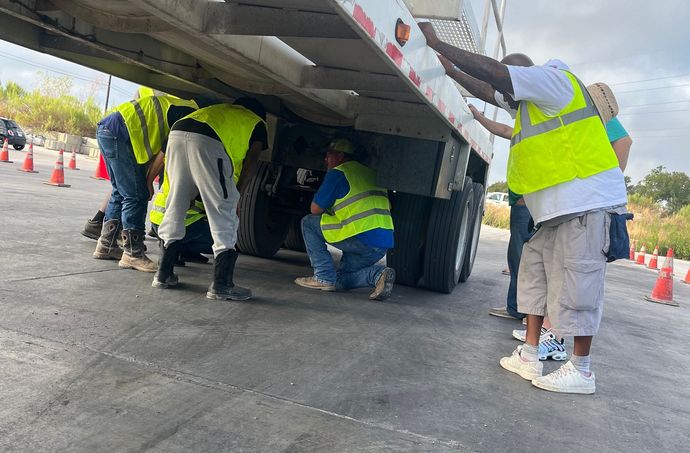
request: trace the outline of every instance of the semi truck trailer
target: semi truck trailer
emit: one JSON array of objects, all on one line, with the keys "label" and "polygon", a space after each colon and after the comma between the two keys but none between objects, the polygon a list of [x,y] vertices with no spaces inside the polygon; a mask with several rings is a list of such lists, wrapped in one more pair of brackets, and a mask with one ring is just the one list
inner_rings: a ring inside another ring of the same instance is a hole
[{"label": "semi truck trailer", "polygon": [[323,159],[325,147],[333,137],[348,137],[358,148],[358,159],[377,171],[377,184],[389,191],[395,228],[395,246],[387,255],[388,266],[395,268],[398,283],[448,293],[471,275],[479,238],[487,177],[493,151],[489,137],[472,117],[465,100],[468,93],[448,77],[416,24],[420,18],[431,19],[442,38],[473,52],[484,51],[469,6],[460,0],[253,0],[231,1],[186,0],[0,0],[0,39],[58,57],[181,97],[207,96],[229,101],[241,96],[255,96],[268,108],[270,145],[261,158],[259,169],[242,197],[238,247],[243,253],[270,258],[282,247],[304,251],[300,223],[326,171]]}]

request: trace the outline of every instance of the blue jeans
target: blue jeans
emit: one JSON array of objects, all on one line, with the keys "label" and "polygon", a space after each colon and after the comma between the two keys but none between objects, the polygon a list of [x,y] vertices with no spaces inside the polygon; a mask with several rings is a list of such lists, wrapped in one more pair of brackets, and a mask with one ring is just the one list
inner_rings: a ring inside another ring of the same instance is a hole
[{"label": "blue jeans", "polygon": [[112,194],[105,213],[105,220],[117,219],[122,221],[123,229],[144,231],[149,195],[147,184],[147,165],[137,163],[133,150],[130,143],[119,138],[103,125],[99,125],[97,131],[97,140],[105,162],[112,186]]},{"label": "blue jeans", "polygon": [[[183,239],[179,241],[175,241],[180,247],[181,252],[193,254],[213,254],[212,246],[213,244],[213,240],[208,221],[206,218],[199,220],[186,227],[185,231],[185,235]],[[152,224],[153,231],[158,235],[158,225]]]},{"label": "blue jeans", "polygon": [[374,287],[385,266],[375,264],[385,256],[387,249],[372,247],[364,244],[355,237],[349,238],[343,241],[330,244],[343,252],[339,268],[336,272],[335,265],[326,245],[327,243],[322,233],[320,224],[321,216],[313,215],[307,215],[301,220],[302,231],[307,252],[314,271],[314,275],[319,282],[331,285],[335,285],[337,289],[344,290],[362,287]]},{"label": "blue jeans", "polygon": [[510,271],[510,282],[507,296],[506,305],[507,312],[512,316],[521,319],[525,315],[517,311],[517,282],[523,246],[531,236],[531,232],[530,228],[531,218],[528,208],[524,205],[515,204],[511,206],[510,219],[510,238],[507,255],[508,266]]}]

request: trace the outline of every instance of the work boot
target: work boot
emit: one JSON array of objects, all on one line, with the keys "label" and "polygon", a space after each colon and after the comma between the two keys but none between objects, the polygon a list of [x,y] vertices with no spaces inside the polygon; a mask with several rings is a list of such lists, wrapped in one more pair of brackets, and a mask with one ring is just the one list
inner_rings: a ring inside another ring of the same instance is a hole
[{"label": "work boot", "polygon": [[178,277],[174,272],[174,267],[179,248],[179,242],[173,242],[168,248],[164,247],[164,242],[159,240],[160,256],[158,265],[158,269],[153,278],[152,287],[163,289],[176,286],[179,282]]},{"label": "work boot", "polygon": [[117,241],[121,231],[121,224],[119,220],[115,219],[112,219],[104,222],[95,252],[93,253],[93,257],[97,259],[105,259],[120,260],[123,254],[123,251],[117,243]]},{"label": "work boot", "polygon": [[396,275],[394,269],[386,267],[382,272],[378,279],[377,279],[374,291],[370,294],[369,298],[372,300],[377,300],[381,301],[385,300],[390,297],[394,284]]},{"label": "work boot", "polygon": [[119,263],[119,268],[138,270],[144,272],[148,272],[152,273],[157,271],[157,265],[146,256],[144,252],[144,238],[145,232],[138,230],[123,230],[122,234],[124,242],[124,252]]},{"label": "work boot", "polygon": [[213,283],[209,286],[206,297],[210,299],[223,300],[236,300],[238,301],[250,299],[252,296],[251,290],[234,285],[233,279],[234,269],[238,254],[235,250],[227,250],[218,255],[215,259],[214,264],[214,278]]},{"label": "work boot", "polygon": [[103,225],[103,221],[101,219],[100,221],[89,219],[86,223],[81,233],[84,236],[90,239],[98,240],[101,235]]}]

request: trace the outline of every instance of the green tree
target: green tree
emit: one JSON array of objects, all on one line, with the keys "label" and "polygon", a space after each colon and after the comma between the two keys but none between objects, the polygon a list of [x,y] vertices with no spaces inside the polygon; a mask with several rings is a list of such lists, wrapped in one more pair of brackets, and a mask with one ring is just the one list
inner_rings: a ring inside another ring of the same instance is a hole
[{"label": "green tree", "polygon": [[644,197],[648,197],[665,208],[670,213],[674,213],[690,203],[690,178],[686,173],[680,172],[668,172],[664,166],[658,166],[652,170],[634,188],[634,192]]},{"label": "green tree", "polygon": [[624,179],[626,187],[626,192],[629,194],[634,194],[635,192],[635,187],[630,176],[625,176]]},{"label": "green tree", "polygon": [[507,193],[508,191],[508,186],[506,181],[499,181],[490,185],[487,190],[489,192],[503,192]]}]

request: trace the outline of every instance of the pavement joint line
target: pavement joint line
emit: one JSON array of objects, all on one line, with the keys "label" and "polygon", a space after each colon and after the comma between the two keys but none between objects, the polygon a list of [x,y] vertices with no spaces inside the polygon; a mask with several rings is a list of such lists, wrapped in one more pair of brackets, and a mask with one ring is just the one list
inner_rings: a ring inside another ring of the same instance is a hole
[{"label": "pavement joint line", "polygon": [[[333,417],[338,419],[345,420],[370,428],[413,437],[422,441],[437,445],[456,449],[465,447],[458,441],[452,440],[444,440],[403,429],[394,428],[387,424],[370,422],[334,412],[261,391],[251,389],[228,383],[213,380],[187,372],[173,369],[133,357],[121,355],[113,352],[102,351],[84,344],[60,341],[9,327],[0,324],[0,329],[33,338],[66,346],[78,348],[113,359],[145,367],[151,369],[156,373],[167,378],[228,393],[232,391],[248,393],[299,407]],[[64,395],[74,383],[73,379],[59,395]],[[50,404],[40,412],[39,418],[50,408]]]},{"label": "pavement joint line", "polygon": [[55,278],[89,274],[109,272],[114,271],[119,271],[123,269],[115,268],[117,269],[106,269],[86,271],[69,273],[52,275],[31,277],[19,279],[12,280],[8,280],[1,283],[10,283],[31,281],[38,280]]}]

